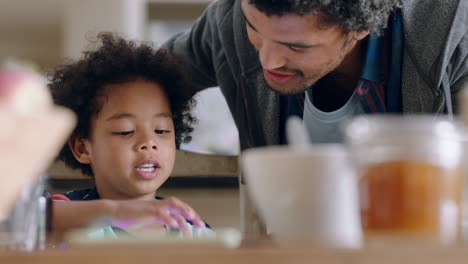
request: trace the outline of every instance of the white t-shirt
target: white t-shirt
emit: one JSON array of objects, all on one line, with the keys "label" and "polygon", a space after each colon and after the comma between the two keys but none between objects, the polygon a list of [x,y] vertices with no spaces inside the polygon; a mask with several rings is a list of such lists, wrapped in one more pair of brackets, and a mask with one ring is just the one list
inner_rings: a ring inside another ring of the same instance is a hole
[{"label": "white t-shirt", "polygon": [[329,112],[324,112],[315,107],[312,102],[312,94],[310,90],[306,90],[306,95],[304,105],[303,121],[312,143],[343,143],[344,137],[342,127],[346,121],[351,119],[356,116],[365,113],[360,104],[356,90],[345,105],[335,111]]}]

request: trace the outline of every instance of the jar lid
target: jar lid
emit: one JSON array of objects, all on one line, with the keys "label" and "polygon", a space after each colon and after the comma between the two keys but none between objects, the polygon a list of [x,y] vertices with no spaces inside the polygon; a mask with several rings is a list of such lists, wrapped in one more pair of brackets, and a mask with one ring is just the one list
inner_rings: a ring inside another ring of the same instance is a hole
[{"label": "jar lid", "polygon": [[345,135],[347,144],[353,145],[380,139],[397,138],[401,139],[418,137],[419,138],[437,138],[447,140],[463,141],[463,126],[461,122],[452,119],[446,116],[422,115],[362,115],[350,121],[345,127]]},{"label": "jar lid", "polygon": [[426,161],[439,165],[447,167],[454,167],[458,166],[463,155],[464,132],[462,123],[444,116],[416,115],[364,115],[356,118],[350,121],[345,128],[345,139],[348,146],[353,153],[352,157],[353,161],[359,164],[377,163],[392,160],[403,160]]}]

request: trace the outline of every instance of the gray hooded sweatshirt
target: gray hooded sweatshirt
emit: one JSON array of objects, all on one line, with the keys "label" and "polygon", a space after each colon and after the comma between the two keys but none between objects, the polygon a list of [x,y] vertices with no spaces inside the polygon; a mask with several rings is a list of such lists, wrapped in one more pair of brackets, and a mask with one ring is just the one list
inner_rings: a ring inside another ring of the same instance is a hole
[{"label": "gray hooded sweatshirt", "polygon": [[[193,94],[205,88],[219,86],[225,97],[239,131],[240,140],[242,149],[259,146],[279,144],[281,140],[280,107],[280,95],[269,89],[263,78],[262,70],[257,52],[248,40],[245,20],[241,12],[240,5],[241,0],[219,0],[212,3],[200,18],[195,22],[190,31],[175,36],[163,45],[183,57],[187,70],[195,85]],[[468,0],[403,0],[402,8],[404,43],[401,82],[403,113],[457,113],[458,107],[456,100],[457,94],[468,81]]]}]

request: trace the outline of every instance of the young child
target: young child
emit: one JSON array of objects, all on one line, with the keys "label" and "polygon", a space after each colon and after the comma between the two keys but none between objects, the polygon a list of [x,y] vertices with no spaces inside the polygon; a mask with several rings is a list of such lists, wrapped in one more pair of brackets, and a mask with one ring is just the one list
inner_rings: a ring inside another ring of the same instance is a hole
[{"label": "young child", "polygon": [[[55,103],[72,109],[78,117],[77,126],[58,156],[69,167],[81,170],[84,174],[94,177],[96,187],[89,189],[68,192],[65,196],[71,200],[95,200],[100,199],[123,200],[163,200],[155,195],[156,191],[167,180],[174,166],[176,149],[181,143],[191,140],[189,133],[194,129],[190,126],[195,120],[189,112],[194,104],[191,94],[187,94],[183,88],[191,85],[183,74],[181,66],[168,51],[161,49],[156,51],[150,46],[125,40],[109,33],[101,33],[98,38],[102,44],[98,50],[84,53],[84,58],[78,61],[60,66],[52,73],[50,87]],[[174,216],[180,229],[185,233],[192,230],[192,223],[179,214]],[[160,223],[152,223],[150,227],[154,229],[165,227]]]}]

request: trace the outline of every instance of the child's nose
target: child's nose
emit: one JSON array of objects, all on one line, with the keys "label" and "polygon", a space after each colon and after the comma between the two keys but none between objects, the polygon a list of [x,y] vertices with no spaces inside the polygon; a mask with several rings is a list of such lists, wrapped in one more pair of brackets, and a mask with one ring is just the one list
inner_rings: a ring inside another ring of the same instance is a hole
[{"label": "child's nose", "polygon": [[146,136],[142,138],[141,137],[141,141],[138,147],[138,148],[140,151],[151,150],[156,150],[158,149],[155,138],[151,136]]},{"label": "child's nose", "polygon": [[157,148],[156,144],[151,143],[149,144],[143,144],[140,146],[140,150],[151,150],[149,149],[157,150]]}]

